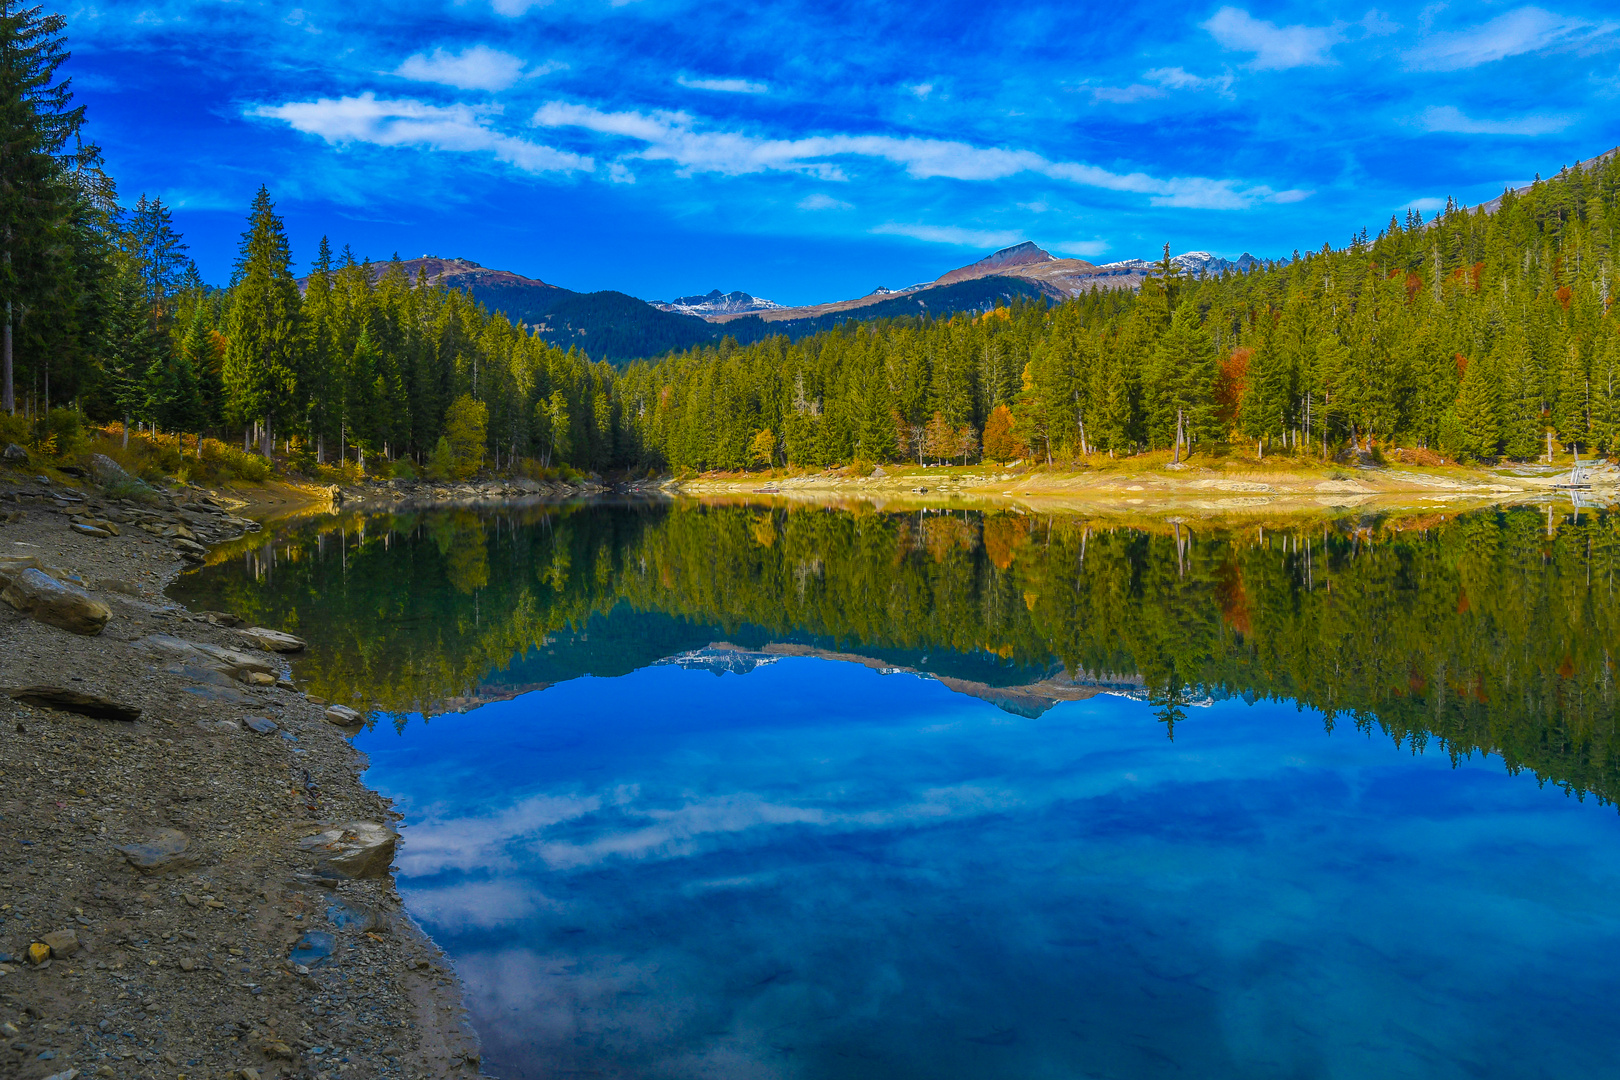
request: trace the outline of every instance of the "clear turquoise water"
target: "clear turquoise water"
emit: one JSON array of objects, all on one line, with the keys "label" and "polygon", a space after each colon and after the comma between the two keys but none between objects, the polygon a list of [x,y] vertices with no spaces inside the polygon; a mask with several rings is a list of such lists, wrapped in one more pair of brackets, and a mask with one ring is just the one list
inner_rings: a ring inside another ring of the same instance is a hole
[{"label": "clear turquoise water", "polygon": [[457,960],[493,1073],[506,1077],[1438,1077],[1611,1075],[1620,1045],[1611,1010],[1620,990],[1620,818],[1480,758],[1458,765],[1351,729],[1325,734],[1319,716],[1284,705],[1228,700],[1189,710],[1172,743],[1147,704],[1114,695],[1059,705],[1036,719],[1016,716],[922,678],[817,659],[785,659],[740,676],[661,665],[613,679],[584,678],[480,710],[363,734],[372,785],[397,798],[408,819],[400,885],[417,917]]}]

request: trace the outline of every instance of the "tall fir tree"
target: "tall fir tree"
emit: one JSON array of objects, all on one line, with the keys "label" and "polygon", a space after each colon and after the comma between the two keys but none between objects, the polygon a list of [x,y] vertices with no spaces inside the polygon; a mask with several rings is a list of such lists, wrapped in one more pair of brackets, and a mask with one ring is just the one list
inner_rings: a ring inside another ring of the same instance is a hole
[{"label": "tall fir tree", "polygon": [[259,422],[261,452],[267,459],[272,453],[277,418],[297,421],[294,401],[303,340],[300,294],[291,272],[290,251],[283,226],[266,187],[261,186],[253,201],[248,228],[242,238],[234,276],[227,346],[223,361],[223,378],[230,406],[230,418],[237,423]]}]

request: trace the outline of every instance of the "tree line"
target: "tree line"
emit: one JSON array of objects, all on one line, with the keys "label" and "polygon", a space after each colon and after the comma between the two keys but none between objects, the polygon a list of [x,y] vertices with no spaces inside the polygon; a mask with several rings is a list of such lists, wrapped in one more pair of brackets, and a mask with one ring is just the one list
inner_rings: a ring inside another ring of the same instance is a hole
[{"label": "tree line", "polygon": [[1162,449],[1181,455],[1221,444],[1326,456],[1402,444],[1464,459],[1531,458],[1557,447],[1620,454],[1620,339],[1611,310],[1620,162],[1612,155],[1506,195],[1492,213],[1450,204],[1427,221],[1411,210],[1378,233],[1238,273],[1189,280],[1166,256],[1138,292],[1096,289],[1058,304],[1036,299],[978,313],[855,321],[801,338],[718,343],[616,367],[576,347],[564,351],[458,291],[407,274],[397,258],[378,266],[323,239],[302,280],[273,199],[262,186],[252,203],[229,285],[204,284],[160,197],[121,203],[59,68],[68,56],[62,17],[0,3],[0,209],[7,223],[0,259],[0,378],[9,431],[65,405],[97,421],[235,439],[315,467],[337,461],[374,471],[410,463],[456,473],[524,466],[640,471],[1029,458],[1055,464]]}]

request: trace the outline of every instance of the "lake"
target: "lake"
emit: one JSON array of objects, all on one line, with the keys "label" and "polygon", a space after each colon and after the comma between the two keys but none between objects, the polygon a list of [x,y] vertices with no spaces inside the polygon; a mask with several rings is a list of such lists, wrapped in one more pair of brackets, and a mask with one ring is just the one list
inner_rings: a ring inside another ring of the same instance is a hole
[{"label": "lake", "polygon": [[1026,513],[604,502],[339,514],[265,528],[172,590],[193,608],[225,609],[309,639],[294,672],[310,692],[369,711],[367,780],[406,814],[398,884],[413,914],[457,963],[492,1074],[506,1078],[1544,1077],[1608,1073],[1620,1055],[1611,1003],[1620,997],[1620,828],[1613,649],[1620,640],[1620,515],[1529,507],[1457,516],[1366,515],[1227,527],[1203,522],[1099,522]]}]

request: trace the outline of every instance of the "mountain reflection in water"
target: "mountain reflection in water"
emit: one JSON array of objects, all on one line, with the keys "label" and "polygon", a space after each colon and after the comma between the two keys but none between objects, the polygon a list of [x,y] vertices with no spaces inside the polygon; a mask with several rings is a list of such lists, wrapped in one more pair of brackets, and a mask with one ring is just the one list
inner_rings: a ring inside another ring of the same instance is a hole
[{"label": "mountain reflection in water", "polygon": [[1620,987],[1610,956],[1620,935],[1620,821],[1615,812],[1613,651],[1620,517],[1513,510],[1451,519],[1382,517],[1226,530],[1202,523],[1120,527],[1010,513],[896,514],[677,503],[337,515],[249,538],[175,589],[192,608],[227,609],[310,640],[296,674],[314,693],[378,710],[362,742],[377,784],[407,813],[400,888],[465,976],[491,1070],[505,1078],[581,1074],[630,1077],[1539,1076],[1608,1068],[1620,1046],[1604,1006]]}]

